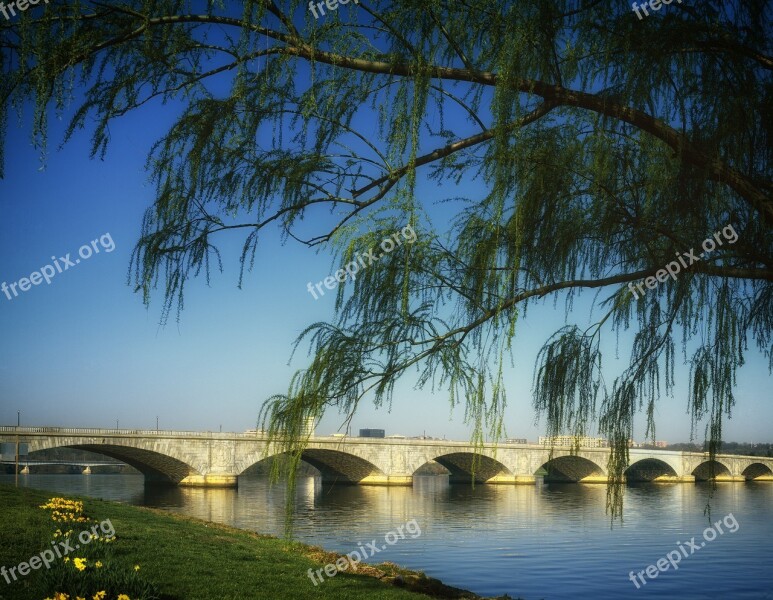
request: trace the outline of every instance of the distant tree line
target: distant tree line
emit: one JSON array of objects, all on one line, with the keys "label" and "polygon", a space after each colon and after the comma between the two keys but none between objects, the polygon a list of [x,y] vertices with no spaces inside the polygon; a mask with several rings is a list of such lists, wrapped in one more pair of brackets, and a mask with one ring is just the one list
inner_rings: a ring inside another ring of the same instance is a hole
[{"label": "distant tree line", "polygon": [[[754,456],[758,456],[773,457],[773,444],[769,443],[729,442],[723,442],[717,452],[725,454],[732,454]],[[681,443],[671,444],[666,447],[667,450],[684,451],[708,451],[708,441],[702,444],[692,443]]]}]

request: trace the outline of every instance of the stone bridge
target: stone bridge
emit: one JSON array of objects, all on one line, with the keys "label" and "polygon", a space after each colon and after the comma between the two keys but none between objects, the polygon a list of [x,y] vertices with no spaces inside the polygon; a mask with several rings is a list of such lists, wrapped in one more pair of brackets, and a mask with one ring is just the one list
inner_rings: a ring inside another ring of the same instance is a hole
[{"label": "stone bridge", "polygon": [[[477,449],[468,442],[428,440],[339,437],[312,437],[302,459],[317,469],[325,483],[388,485],[411,485],[414,474],[426,464],[437,463],[449,470],[450,483],[472,482],[495,484],[534,484],[538,473],[547,470],[546,482],[607,483],[608,448],[570,448],[508,443],[486,444]],[[122,461],[141,471],[147,480],[181,485],[236,487],[238,477],[260,462],[279,455],[260,433],[228,433],[40,427],[0,427],[0,442],[27,444],[29,452],[62,447],[92,451]],[[773,458],[717,454],[714,461],[709,460],[708,454],[631,448],[630,463],[625,475],[626,481],[687,482],[714,480],[720,482],[773,481]]]}]

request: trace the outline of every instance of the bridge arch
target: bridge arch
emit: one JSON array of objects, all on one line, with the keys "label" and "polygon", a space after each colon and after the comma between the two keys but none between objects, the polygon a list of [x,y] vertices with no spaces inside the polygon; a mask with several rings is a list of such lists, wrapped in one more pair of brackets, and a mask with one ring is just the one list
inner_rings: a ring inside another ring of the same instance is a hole
[{"label": "bridge arch", "polygon": [[53,440],[30,444],[30,452],[58,448],[69,448],[89,451],[119,460],[133,467],[142,473],[148,482],[176,484],[185,483],[186,478],[200,477],[205,470],[187,457],[173,456],[170,448],[166,448],[162,451],[143,448],[141,442],[134,445],[109,443],[69,443],[65,441]]},{"label": "bridge arch", "polygon": [[512,478],[513,474],[503,463],[492,457],[484,454],[477,454],[473,452],[452,452],[434,456],[413,470],[414,473],[433,460],[449,471],[449,483],[473,483],[496,483],[497,478]]},{"label": "bridge arch", "polygon": [[149,482],[178,484],[191,475],[200,475],[202,474],[185,462],[158,452],[126,446],[114,445],[96,445],[87,444],[83,445],[71,445],[65,446],[74,449],[86,450],[119,460],[133,467],[141,472]]},{"label": "bridge arch", "polygon": [[768,480],[773,480],[773,470],[768,466],[762,463],[752,463],[743,470],[741,474],[747,480],[763,479]]},{"label": "bridge arch", "polygon": [[603,483],[607,483],[607,476],[604,468],[588,458],[576,455],[567,455],[552,458],[548,460],[541,465],[540,469],[544,469],[547,473],[544,477],[545,483],[563,483],[572,482]]},{"label": "bridge arch", "polygon": [[708,481],[713,479],[720,480],[732,477],[729,467],[716,460],[708,460],[701,463],[691,472],[694,477],[696,481]]},{"label": "bridge arch", "polygon": [[[386,477],[385,473],[375,465],[367,460],[349,453],[337,450],[307,448],[303,452],[301,457],[303,461],[318,470],[324,483],[352,484],[367,483],[368,478]],[[267,456],[262,454],[253,456],[242,462],[239,466],[239,475],[242,475],[257,464],[261,462],[283,456],[288,456],[288,453],[279,453]]]},{"label": "bridge arch", "polygon": [[627,482],[641,482],[656,481],[661,478],[673,478],[678,476],[676,470],[665,461],[655,458],[645,458],[632,463],[626,470],[624,474]]}]

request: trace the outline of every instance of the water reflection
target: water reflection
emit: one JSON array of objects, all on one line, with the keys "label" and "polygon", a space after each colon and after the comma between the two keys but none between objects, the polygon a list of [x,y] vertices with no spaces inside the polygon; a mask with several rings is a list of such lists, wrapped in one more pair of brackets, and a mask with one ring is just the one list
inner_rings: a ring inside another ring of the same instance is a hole
[{"label": "water reflection", "polygon": [[[638,592],[627,577],[631,570],[642,570],[674,548],[677,541],[699,536],[710,521],[704,513],[711,485],[635,483],[626,488],[624,521],[612,527],[605,511],[606,486],[589,484],[487,485],[449,485],[447,477],[417,476],[413,487],[324,486],[318,478],[301,478],[294,499],[297,514],[295,535],[298,539],[344,553],[357,548],[358,543],[384,539],[385,534],[415,518],[422,530],[421,537],[404,539],[373,557],[375,561],[389,560],[423,571],[456,586],[493,596],[506,593],[532,600],[541,598],[557,600],[582,597],[616,600],[636,594],[657,598],[724,598],[758,600],[773,586],[773,483],[730,483],[717,485],[711,504],[713,522],[732,512],[740,525],[738,532],[724,534],[682,562],[678,571],[665,572]],[[282,535],[286,493],[282,483],[272,486],[262,477],[242,477],[238,489],[206,489],[145,486],[141,475],[37,475],[20,476],[21,484],[63,493],[77,493],[160,508],[260,532]],[[13,476],[1,476],[0,482],[13,482]]]}]

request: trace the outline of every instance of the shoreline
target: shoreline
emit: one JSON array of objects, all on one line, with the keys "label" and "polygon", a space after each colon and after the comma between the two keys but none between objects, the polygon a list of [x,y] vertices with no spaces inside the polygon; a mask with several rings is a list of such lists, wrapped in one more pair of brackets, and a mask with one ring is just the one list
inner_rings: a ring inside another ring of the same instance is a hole
[{"label": "shoreline", "polygon": [[[306,570],[333,564],[346,555],[322,548],[159,509],[67,493],[66,498],[82,501],[91,517],[108,518],[114,523],[124,564],[142,564],[143,574],[159,586],[162,600],[268,598],[404,598],[434,598],[441,600],[517,600],[508,596],[484,597],[467,590],[450,586],[421,572],[404,568],[392,562],[358,563],[356,571],[341,570],[317,586],[312,585]],[[57,493],[39,489],[0,484],[0,501],[8,510],[8,516],[0,524],[2,538],[9,541],[0,547],[0,566],[18,565],[45,547],[50,523],[39,506]],[[22,580],[0,587],[0,599],[44,598],[55,590],[42,590],[43,571],[34,571]]]}]

